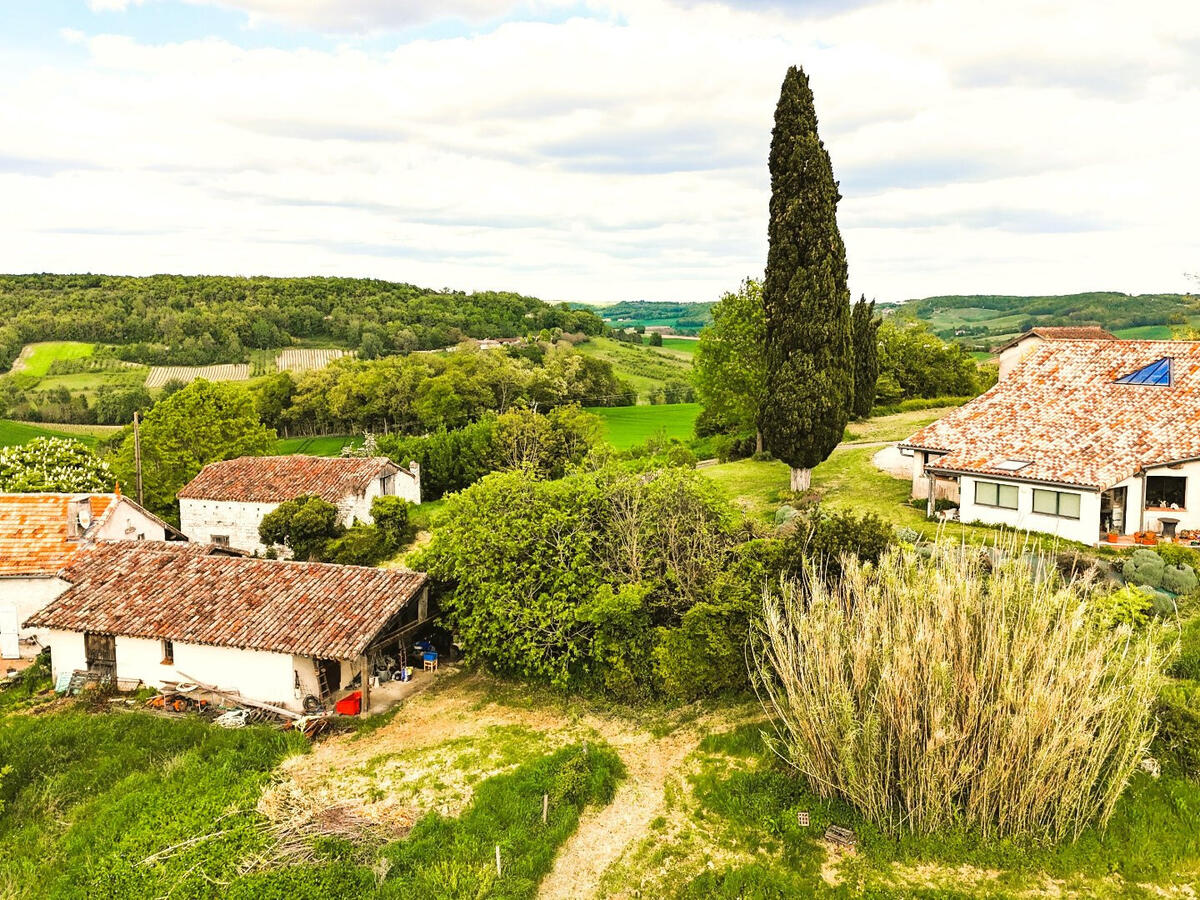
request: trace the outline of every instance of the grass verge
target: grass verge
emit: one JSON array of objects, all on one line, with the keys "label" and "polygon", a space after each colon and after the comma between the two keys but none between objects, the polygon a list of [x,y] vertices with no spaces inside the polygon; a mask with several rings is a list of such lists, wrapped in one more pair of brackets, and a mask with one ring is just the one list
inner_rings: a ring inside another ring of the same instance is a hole
[{"label": "grass verge", "polygon": [[700,411],[700,405],[696,403],[619,407],[592,407],[587,410],[600,417],[604,428],[604,435],[608,443],[619,451],[637,445],[662,432],[669,438],[677,438],[685,442],[693,438],[695,421]]}]

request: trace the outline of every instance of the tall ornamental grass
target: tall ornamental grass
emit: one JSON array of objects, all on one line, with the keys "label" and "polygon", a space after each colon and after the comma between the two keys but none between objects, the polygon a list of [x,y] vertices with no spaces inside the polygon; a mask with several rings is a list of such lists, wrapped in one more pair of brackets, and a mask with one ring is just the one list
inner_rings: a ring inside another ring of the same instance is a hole
[{"label": "tall ornamental grass", "polygon": [[978,549],[941,545],[928,560],[911,550],[891,550],[875,566],[844,558],[842,577],[830,585],[811,564],[803,577],[767,594],[753,656],[760,696],[776,723],[774,751],[803,774],[822,797],[842,797],[887,831],[927,834],[951,827],[973,829],[987,838],[1031,833],[1057,840],[1076,837],[1089,823],[1104,825],[1153,737],[1152,709],[1166,652],[1148,631],[1098,627],[1089,612],[1089,585],[1034,573],[1054,571],[1048,560],[1030,561],[1014,551],[994,567]]}]

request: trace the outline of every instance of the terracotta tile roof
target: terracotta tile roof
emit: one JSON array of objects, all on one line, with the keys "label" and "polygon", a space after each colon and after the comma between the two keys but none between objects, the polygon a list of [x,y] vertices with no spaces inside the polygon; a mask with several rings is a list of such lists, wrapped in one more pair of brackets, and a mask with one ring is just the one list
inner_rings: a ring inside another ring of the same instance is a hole
[{"label": "terracotta tile roof", "polygon": [[[87,541],[87,534],[95,532],[103,522],[105,515],[117,497],[112,494],[30,494],[0,494],[0,575],[51,575],[67,564]],[[92,522],[87,531],[73,538],[70,533],[68,508],[72,501],[87,496]]]},{"label": "terracotta tile roof", "polygon": [[405,472],[386,457],[354,458],[333,458],[293,455],[289,456],[247,457],[212,463],[204,467],[195,478],[178,492],[178,497],[210,500],[271,503],[289,500],[304,494],[314,494],[336,504],[348,495],[362,494],[370,480],[388,472]]},{"label": "terracotta tile roof", "polygon": [[[958,472],[990,473],[1028,480],[1064,483],[1105,489],[1152,465],[1200,457],[1200,343],[1180,341],[1087,341],[1054,341],[1037,347],[1001,382],[981,396],[912,435],[901,446],[949,452],[931,465]],[[1117,380],[1163,358],[1171,358],[1171,382],[1168,386],[1116,384]],[[1009,459],[1031,461],[1015,475],[997,466]]]},{"label": "terracotta tile roof", "polygon": [[997,352],[1004,350],[1018,343],[1031,336],[1037,336],[1047,340],[1116,340],[1115,336],[1106,330],[1098,326],[1037,326],[1019,335],[999,348]]},{"label": "terracotta tile roof", "polygon": [[81,553],[75,564],[61,573],[73,586],[28,620],[29,626],[235,647],[326,658],[352,659],[360,655],[393,616],[418,595],[428,576],[405,570],[280,561],[223,555],[211,548],[204,552],[187,545],[138,542],[103,542]]}]

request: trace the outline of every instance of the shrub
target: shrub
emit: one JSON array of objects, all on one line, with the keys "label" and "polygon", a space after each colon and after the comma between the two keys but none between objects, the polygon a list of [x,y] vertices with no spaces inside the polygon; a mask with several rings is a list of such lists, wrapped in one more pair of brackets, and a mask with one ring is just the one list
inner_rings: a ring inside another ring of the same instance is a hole
[{"label": "shrub", "polygon": [[320,552],[320,561],[349,565],[374,566],[394,555],[396,547],[382,530],[374,526],[358,524],[352,527],[339,536],[328,541]]},{"label": "shrub", "polygon": [[1200,714],[1183,706],[1163,699],[1155,708],[1158,725],[1158,732],[1155,741],[1155,749],[1161,761],[1178,770],[1185,778],[1200,778]]},{"label": "shrub", "polygon": [[72,439],[54,438],[36,438],[23,445],[13,446],[0,450],[0,490],[17,493],[44,492],[112,491],[116,480],[109,467],[81,442]]},{"label": "shrub", "polygon": [[768,712],[777,720],[774,750],[804,775],[818,795],[844,798],[884,830],[929,833],[954,826],[977,830],[985,838],[1032,832],[1053,839],[1074,838],[1092,821],[1104,825],[1154,735],[1151,715],[1165,652],[1150,633],[1134,634],[1125,626],[1101,633],[1083,625],[1087,595],[1077,583],[1033,574],[1053,567],[1032,565],[1015,553],[992,565],[978,551],[942,543],[926,562],[914,550],[890,551],[873,567],[849,561],[841,578],[829,585],[809,560],[801,577],[766,595],[755,655],[757,680]]},{"label": "shrub", "polygon": [[1166,565],[1164,569],[1160,586],[1165,590],[1177,595],[1190,593],[1196,590],[1200,583],[1194,569],[1189,565]]},{"label": "shrub", "polygon": [[1180,642],[1180,650],[1168,673],[1177,678],[1200,681],[1200,617],[1192,619],[1183,626]]},{"label": "shrub", "polygon": [[1195,569],[1200,567],[1200,552],[1184,545],[1171,543],[1163,543],[1156,547],[1158,555],[1169,565],[1186,565]]},{"label": "shrub", "polygon": [[286,546],[291,552],[296,560],[323,560],[329,542],[343,534],[344,529],[339,520],[339,513],[336,506],[315,495],[304,495],[282,503],[263,518],[259,526],[260,541],[267,547]]},{"label": "shrub", "polygon": [[1129,584],[1159,587],[1162,583],[1165,564],[1162,558],[1152,550],[1140,549],[1133,552],[1123,565],[1122,572],[1125,579]]},{"label": "shrub", "polygon": [[1133,628],[1141,627],[1148,623],[1155,609],[1152,590],[1134,585],[1126,585],[1120,589],[1106,594],[1101,593],[1094,596],[1089,606],[1089,611],[1095,624],[1101,628],[1109,628],[1119,625],[1127,625]]},{"label": "shrub", "polygon": [[373,499],[371,506],[371,516],[375,526],[391,545],[393,551],[405,546],[412,538],[414,532],[409,520],[410,504],[402,498],[395,496],[380,496]]},{"label": "shrub", "polygon": [[871,512],[860,516],[845,510],[829,510],[817,505],[791,521],[789,527],[794,529],[788,543],[788,547],[793,563],[792,572],[802,571],[805,559],[813,559],[819,567],[833,577],[841,573],[841,559],[848,556],[875,563],[894,540],[893,527]]}]

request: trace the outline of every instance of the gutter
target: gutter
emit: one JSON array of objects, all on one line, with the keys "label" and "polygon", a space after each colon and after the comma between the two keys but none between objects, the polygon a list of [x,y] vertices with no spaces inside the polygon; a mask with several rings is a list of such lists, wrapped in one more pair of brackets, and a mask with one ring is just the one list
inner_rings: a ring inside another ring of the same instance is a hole
[{"label": "gutter", "polygon": [[927,465],[924,471],[939,475],[954,477],[969,476],[1009,482],[1043,485],[1079,491],[1098,493],[1103,489],[1098,486],[1094,485],[1084,485],[1050,480],[1018,477],[1010,473],[994,474],[989,472],[970,470],[958,470],[935,467],[931,467]]}]

